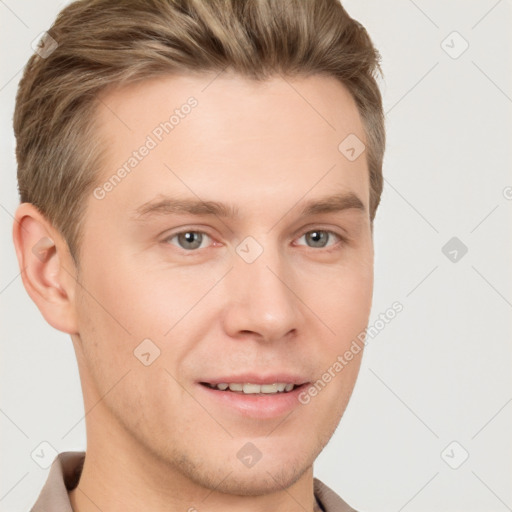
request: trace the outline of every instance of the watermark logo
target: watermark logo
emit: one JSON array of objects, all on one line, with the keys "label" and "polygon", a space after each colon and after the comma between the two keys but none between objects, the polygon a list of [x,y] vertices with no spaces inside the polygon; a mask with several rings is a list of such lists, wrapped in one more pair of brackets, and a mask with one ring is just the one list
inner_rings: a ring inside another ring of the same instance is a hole
[{"label": "watermark logo", "polygon": [[441,43],[441,47],[449,57],[453,59],[457,59],[468,49],[469,45],[468,41],[457,31],[452,31]]},{"label": "watermark logo", "polygon": [[246,467],[251,468],[262,458],[262,452],[251,442],[247,442],[237,453],[237,457]]},{"label": "watermark logo", "polygon": [[364,143],[355,134],[351,133],[339,144],[338,149],[349,161],[353,162],[365,151],[366,147]]},{"label": "watermark logo", "polygon": [[41,262],[45,262],[48,258],[49,254],[49,249],[53,247],[55,243],[51,239],[47,237],[42,237],[32,248],[32,252]]},{"label": "watermark logo", "polygon": [[452,441],[440,454],[443,461],[452,469],[456,470],[462,466],[466,461],[469,457],[468,451],[457,441]]},{"label": "watermark logo", "polygon": [[48,32],[42,32],[32,41],[31,46],[32,48],[41,58],[45,59],[49,57],[55,50],[59,46],[56,40],[49,35]]},{"label": "watermark logo", "polygon": [[133,353],[138,360],[145,366],[149,366],[159,357],[161,352],[158,346],[150,339],[146,338],[136,347]]},{"label": "watermark logo", "polygon": [[442,253],[453,263],[457,263],[468,253],[468,248],[460,239],[456,237],[452,237],[441,249]]},{"label": "watermark logo", "polygon": [[37,465],[44,469],[49,468],[57,455],[58,455],[58,451],[47,441],[42,441],[31,453],[31,457]]},{"label": "watermark logo", "polygon": [[254,262],[263,252],[263,247],[258,243],[256,239],[251,236],[248,236],[236,247],[235,251],[245,262],[250,264]]}]

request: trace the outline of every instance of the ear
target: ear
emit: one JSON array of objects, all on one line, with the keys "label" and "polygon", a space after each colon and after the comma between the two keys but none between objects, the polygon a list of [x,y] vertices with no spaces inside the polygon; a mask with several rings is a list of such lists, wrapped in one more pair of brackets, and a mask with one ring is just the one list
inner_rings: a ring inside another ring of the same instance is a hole
[{"label": "ear", "polygon": [[48,323],[59,330],[71,334],[77,334],[77,325],[74,300],[77,283],[76,278],[77,270],[67,244],[63,237],[39,211],[32,203],[22,203],[16,211],[13,229],[13,238],[24,287]]}]

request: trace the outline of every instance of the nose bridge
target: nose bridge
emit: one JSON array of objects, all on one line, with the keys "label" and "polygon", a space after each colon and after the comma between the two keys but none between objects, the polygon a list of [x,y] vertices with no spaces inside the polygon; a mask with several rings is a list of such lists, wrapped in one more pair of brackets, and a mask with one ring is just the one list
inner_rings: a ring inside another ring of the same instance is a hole
[{"label": "nose bridge", "polygon": [[228,310],[226,316],[226,328],[232,336],[242,331],[246,332],[250,331],[269,341],[280,338],[298,327],[300,311],[298,307],[298,300],[293,291],[293,284],[290,280],[290,273],[286,266],[286,260],[278,247],[269,243],[264,246],[258,243],[259,249],[252,239],[243,242],[237,247],[233,270],[230,274]]}]

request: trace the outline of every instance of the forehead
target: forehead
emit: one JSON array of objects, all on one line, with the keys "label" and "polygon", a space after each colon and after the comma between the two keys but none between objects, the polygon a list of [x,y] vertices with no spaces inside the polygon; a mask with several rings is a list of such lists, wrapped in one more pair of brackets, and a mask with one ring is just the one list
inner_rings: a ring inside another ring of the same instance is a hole
[{"label": "forehead", "polygon": [[109,91],[100,97],[98,113],[99,135],[107,150],[101,185],[123,167],[121,182],[115,184],[108,196],[110,202],[123,201],[130,204],[139,199],[141,204],[162,193],[194,195],[203,199],[236,199],[247,206],[261,198],[286,201],[298,200],[298,192],[317,191],[320,196],[334,190],[355,192],[368,205],[368,174],[365,154],[351,162],[340,149],[347,137],[356,137],[363,148],[366,138],[360,116],[352,96],[342,84],[333,78],[317,75],[305,78],[274,77],[265,81],[254,81],[235,75],[196,74],[192,75],[166,76]]}]

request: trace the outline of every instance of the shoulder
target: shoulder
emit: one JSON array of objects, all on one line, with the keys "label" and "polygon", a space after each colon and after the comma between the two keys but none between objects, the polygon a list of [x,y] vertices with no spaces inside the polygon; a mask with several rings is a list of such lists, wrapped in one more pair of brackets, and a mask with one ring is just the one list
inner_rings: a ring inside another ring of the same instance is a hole
[{"label": "shoulder", "polygon": [[39,495],[30,512],[44,512],[50,510],[57,512],[72,512],[71,504],[69,500],[68,491],[76,486],[80,477],[85,457],[85,452],[61,452],[55,458],[52,464],[46,481]]},{"label": "shoulder", "polygon": [[325,512],[358,512],[348,505],[338,494],[317,478],[314,478],[314,493],[316,498],[320,503]]}]

